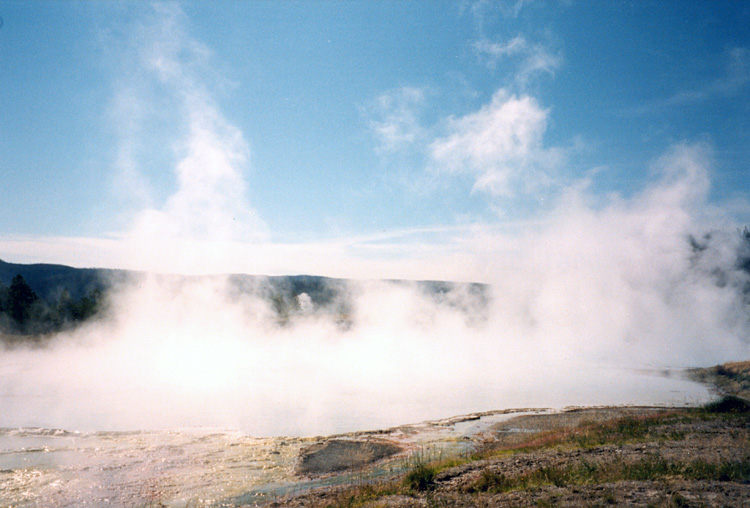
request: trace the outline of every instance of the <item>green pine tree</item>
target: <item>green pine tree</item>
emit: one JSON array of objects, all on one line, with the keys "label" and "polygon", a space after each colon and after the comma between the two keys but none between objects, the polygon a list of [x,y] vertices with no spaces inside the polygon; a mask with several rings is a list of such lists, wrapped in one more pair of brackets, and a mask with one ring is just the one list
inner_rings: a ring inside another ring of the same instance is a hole
[{"label": "green pine tree", "polygon": [[20,274],[17,274],[12,281],[8,293],[8,310],[13,320],[22,328],[28,322],[32,305],[38,300],[38,297]]}]

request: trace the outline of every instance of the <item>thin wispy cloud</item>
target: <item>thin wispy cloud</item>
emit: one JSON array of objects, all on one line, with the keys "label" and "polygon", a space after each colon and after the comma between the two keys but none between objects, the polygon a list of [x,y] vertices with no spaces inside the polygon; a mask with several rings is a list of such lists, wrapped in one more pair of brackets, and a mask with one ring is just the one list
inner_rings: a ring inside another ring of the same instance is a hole
[{"label": "thin wispy cloud", "polygon": [[660,112],[666,109],[689,105],[709,100],[718,97],[730,97],[746,92],[750,84],[750,48],[744,47],[736,47],[727,51],[723,57],[724,64],[722,75],[715,78],[696,88],[679,91],[668,97],[648,102],[644,105],[628,110],[627,113],[634,115],[643,115]]},{"label": "thin wispy cloud", "polygon": [[523,10],[534,2],[534,0],[503,0],[499,1],[487,0],[476,0],[471,3],[468,9],[474,19],[476,27],[483,32],[488,21],[497,17],[510,18],[517,18]]},{"label": "thin wispy cloud", "polygon": [[109,109],[109,115],[112,120],[111,124],[119,141],[114,158],[114,167],[113,188],[118,199],[124,202],[125,207],[139,209],[148,206],[153,202],[153,195],[152,190],[139,168],[139,153],[142,149],[141,142],[145,112],[143,102],[138,98],[133,87],[121,87],[116,92]]},{"label": "thin wispy cloud", "polygon": [[474,20],[476,34],[476,38],[471,47],[479,62],[494,72],[501,71],[507,87],[510,83],[520,91],[525,90],[535,78],[542,76],[554,76],[562,64],[564,56],[548,41],[533,40],[529,33],[519,33],[513,37],[498,37],[497,33],[505,34],[506,30],[501,21],[505,22],[518,19],[522,12],[534,3],[533,0],[521,0],[496,2],[480,0],[473,3],[469,10]]},{"label": "thin wispy cloud", "polygon": [[528,85],[531,79],[539,75],[553,76],[562,64],[562,56],[554,53],[547,47],[540,43],[531,43],[524,36],[520,35],[506,41],[494,42],[488,39],[482,39],[474,43],[473,48],[482,62],[486,64],[489,69],[495,70],[505,62],[509,64],[502,67],[510,67],[508,74],[512,75],[516,84],[522,89]]},{"label": "thin wispy cloud", "polygon": [[526,51],[528,47],[525,37],[518,36],[503,43],[492,42],[486,39],[474,43],[475,50],[481,54],[487,55],[488,60],[487,65],[494,68],[498,60],[502,58],[516,55]]},{"label": "thin wispy cloud", "polygon": [[227,255],[219,244],[236,241],[255,242],[266,239],[267,231],[265,224],[247,200],[246,172],[249,168],[249,147],[241,131],[226,119],[214,99],[214,87],[222,78],[210,67],[211,51],[190,36],[187,17],[177,4],[154,4],[152,13],[134,29],[126,58],[135,64],[136,81],[128,75],[118,86],[119,91],[115,101],[115,120],[124,126],[119,130],[123,135],[118,153],[118,181],[127,183],[128,188],[148,188],[148,184],[132,155],[134,139],[147,135],[150,131],[136,128],[145,109],[158,108],[148,90],[159,89],[162,99],[172,105],[173,120],[171,148],[173,156],[170,166],[159,168],[161,172],[170,173],[175,182],[175,190],[160,203],[151,198],[148,204],[134,214],[131,227],[123,235],[132,242],[131,254],[137,258],[173,258],[181,267],[193,263],[206,263],[211,257]]},{"label": "thin wispy cloud", "polygon": [[365,109],[365,113],[370,117],[369,125],[378,143],[378,150],[385,153],[397,151],[414,145],[425,133],[419,119],[420,113],[425,105],[425,90],[415,87],[403,87],[383,93],[379,96]]}]

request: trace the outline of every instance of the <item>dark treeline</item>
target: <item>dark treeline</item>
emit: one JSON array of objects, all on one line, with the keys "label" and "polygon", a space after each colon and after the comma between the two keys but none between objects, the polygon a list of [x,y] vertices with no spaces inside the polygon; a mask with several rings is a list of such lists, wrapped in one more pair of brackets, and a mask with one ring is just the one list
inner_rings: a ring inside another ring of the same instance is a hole
[{"label": "dark treeline", "polygon": [[738,257],[738,267],[747,273],[750,273],[750,231],[746,226],[741,234],[741,237],[743,241],[741,245],[740,250]]},{"label": "dark treeline", "polygon": [[[61,265],[41,264],[12,264],[0,260],[0,339],[15,342],[71,329],[89,320],[106,315],[112,290],[136,287],[143,283],[147,274],[123,270],[81,269]],[[249,294],[264,302],[272,312],[271,319],[279,326],[289,326],[307,317],[319,317],[333,321],[344,330],[353,325],[359,291],[363,288],[357,283],[349,280],[307,275],[279,276],[265,276],[242,274],[234,274],[219,278],[226,283],[227,298],[231,301],[241,301]],[[389,280],[382,283],[396,285],[409,285],[437,305],[464,313],[468,324],[477,324],[486,319],[489,299],[489,287],[483,284],[437,281],[409,281]],[[167,293],[174,291],[176,295],[187,285],[204,280],[208,281],[216,276],[155,275],[156,280]]]},{"label": "dark treeline", "polygon": [[[750,305],[750,231],[747,226],[738,233],[740,241],[738,245],[734,262],[732,266],[709,266],[711,275],[717,286],[722,287],[729,285],[738,286],[743,296],[744,304]],[[699,266],[702,258],[712,248],[716,248],[717,239],[710,232],[699,238],[689,235],[688,240],[691,249],[694,266]],[[740,277],[733,277],[731,273],[739,272]]]},{"label": "dark treeline", "polygon": [[44,335],[71,329],[101,314],[106,307],[106,295],[114,283],[125,281],[129,276],[126,271],[95,269],[81,269],[61,265],[43,264],[20,264],[10,263],[0,260],[0,336],[16,341],[24,337]]},{"label": "dark treeline", "polygon": [[[133,284],[142,278],[145,274],[123,270],[81,269],[58,265],[43,264],[29,265],[8,263],[0,260],[0,338],[11,336],[21,340],[25,337],[44,335],[71,329],[104,313],[107,308],[107,296],[113,287]],[[337,322],[345,328],[351,327],[356,304],[357,285],[348,280],[304,275],[275,277],[235,274],[227,277],[229,298],[239,298],[243,295],[252,294],[266,301],[273,312],[277,324],[285,326],[304,316],[313,315],[324,316]],[[461,312],[470,324],[480,323],[486,319],[489,308],[490,290],[486,284],[434,281],[415,281],[384,281],[394,285],[411,284],[424,296],[430,299],[436,304]],[[714,248],[721,235],[706,234],[701,237],[688,236],[687,241],[696,270],[708,270],[718,286],[737,285],[746,306],[750,304],[750,232],[746,226],[739,234],[740,239],[733,266],[717,266],[711,262],[703,263],[704,256]],[[180,276],[162,276],[177,289],[190,278]]]},{"label": "dark treeline", "polygon": [[8,287],[0,280],[0,332],[12,335],[36,335],[57,332],[72,328],[96,315],[102,309],[103,295],[102,290],[96,288],[90,293],[77,298],[72,297],[70,291],[66,288],[59,288],[59,295],[54,299],[49,297],[42,298],[34,291],[21,274],[15,274]]}]

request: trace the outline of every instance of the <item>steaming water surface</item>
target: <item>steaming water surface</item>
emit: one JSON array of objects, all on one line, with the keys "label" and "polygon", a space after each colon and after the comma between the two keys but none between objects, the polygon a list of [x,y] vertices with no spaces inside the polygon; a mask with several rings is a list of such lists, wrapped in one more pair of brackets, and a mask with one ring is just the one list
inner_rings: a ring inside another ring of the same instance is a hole
[{"label": "steaming water surface", "polygon": [[[274,244],[264,222],[247,200],[245,180],[249,150],[242,133],[224,117],[211,90],[218,82],[207,61],[211,51],[190,36],[180,7],[158,5],[131,30],[133,54],[126,57],[127,77],[115,87],[123,139],[118,162],[123,183],[132,179],[144,201],[130,228],[105,241],[124,264],[164,272],[201,273],[320,273],[364,279],[401,277],[482,281],[493,288],[488,302],[479,302],[468,292],[426,294],[414,285],[382,283],[341,285],[345,305],[332,310],[306,294],[296,294],[299,318],[292,321],[265,301],[231,287],[225,277],[168,279],[149,276],[111,295],[110,315],[53,338],[45,348],[0,349],[0,441],[0,505],[25,507],[142,506],[152,500],[183,507],[227,503],[253,490],[290,481],[295,458],[306,436],[373,429],[500,408],[619,404],[698,404],[710,397],[706,388],[676,376],[656,375],[647,370],[706,366],[749,357],[750,236],[735,234],[736,203],[724,210],[710,202],[710,146],[676,144],[652,165],[653,179],[644,188],[598,196],[596,174],[610,167],[534,169],[578,150],[549,147],[542,141],[548,114],[532,96],[497,89],[491,102],[474,113],[449,117],[447,136],[421,140],[414,159],[435,167],[425,182],[456,164],[477,177],[471,192],[485,193],[489,200],[486,212],[448,213],[453,219],[428,227],[418,220],[403,222],[407,230],[337,242]],[[175,138],[174,193],[146,207],[150,163],[141,168],[133,111],[161,110],[175,108]],[[521,203],[546,202],[536,211],[514,213],[512,197],[485,192],[506,179]],[[494,221],[472,224],[472,218],[495,216]]]},{"label": "steaming water surface", "polygon": [[605,344],[563,340],[543,334],[518,333],[513,320],[477,325],[467,322],[465,312],[428,302],[407,290],[389,290],[364,296],[352,313],[352,326],[343,330],[329,319],[309,316],[282,328],[258,315],[259,302],[228,301],[224,289],[201,283],[173,292],[160,285],[121,296],[116,320],[94,323],[56,338],[45,347],[6,349],[0,356],[0,467],[0,505],[21,507],[138,506],[157,501],[181,507],[243,504],[261,494],[294,488],[294,468],[300,450],[312,436],[377,429],[470,413],[515,407],[556,407],[598,404],[697,404],[709,398],[705,387],[663,372],[632,369],[649,365],[628,351],[642,349],[623,340]]},{"label": "steaming water surface", "polygon": [[708,390],[665,367],[695,365],[702,354],[704,364],[733,351],[719,348],[721,335],[715,332],[710,343],[679,325],[682,312],[662,319],[675,329],[658,335],[639,334],[642,321],[617,322],[610,313],[571,327],[564,317],[521,312],[511,299],[498,302],[483,321],[462,306],[435,301],[404,285],[378,285],[361,292],[351,308],[351,326],[343,327],[324,315],[305,315],[283,326],[268,317],[263,302],[238,298],[221,285],[195,280],[176,288],[162,284],[144,285],[115,299],[116,316],[56,337],[46,347],[6,349],[0,357],[0,488],[1,505],[25,507],[72,506],[142,506],[152,500],[182,507],[244,503],[254,494],[290,488],[298,452],[311,436],[378,429],[472,413],[517,407],[559,408],[572,405],[694,405],[709,399]]},{"label": "steaming water surface", "polygon": [[[6,429],[0,429],[0,498],[3,506],[29,507],[136,506],[159,502],[175,506],[233,506],[266,499],[270,495],[287,493],[296,488],[294,470],[300,449],[315,439],[298,437],[256,438],[243,432],[196,429],[165,431],[101,432],[88,433],[36,428]],[[648,388],[650,393],[631,394],[633,399],[645,395],[648,402],[674,403],[705,400],[708,395],[704,387],[678,378],[632,373],[631,379],[621,378],[629,388]],[[409,439],[420,447],[433,445],[440,439],[453,443],[456,435],[472,435],[489,423],[511,415],[491,415],[479,421],[459,421],[453,425],[413,427],[414,434]],[[353,424],[361,428],[372,428],[376,423],[365,419]],[[590,401],[600,402],[622,402],[601,394]],[[581,397],[571,393],[572,398],[581,401]]]}]

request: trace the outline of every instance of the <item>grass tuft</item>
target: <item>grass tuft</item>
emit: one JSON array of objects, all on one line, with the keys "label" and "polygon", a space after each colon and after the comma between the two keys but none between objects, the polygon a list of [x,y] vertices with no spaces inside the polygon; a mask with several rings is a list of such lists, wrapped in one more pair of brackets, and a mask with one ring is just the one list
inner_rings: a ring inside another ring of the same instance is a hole
[{"label": "grass tuft", "polygon": [[481,472],[480,476],[474,483],[470,485],[467,491],[471,493],[484,492],[491,492],[493,493],[504,492],[512,489],[514,485],[514,480],[502,473],[489,469],[485,469]]},{"label": "grass tuft", "polygon": [[[471,456],[460,459],[444,460],[439,457],[426,457],[424,452],[415,454],[407,467],[407,471],[400,479],[367,488],[353,488],[341,493],[331,506],[356,508],[391,495],[424,496],[428,506],[450,506],[451,497],[444,497],[437,488],[443,471],[451,467],[479,460],[501,457],[518,453],[558,449],[589,449],[604,446],[620,446],[633,443],[685,440],[688,432],[681,424],[713,417],[723,419],[720,414],[744,414],[748,412],[747,402],[734,396],[725,398],[698,410],[670,410],[638,416],[631,416],[601,423],[583,423],[577,427],[541,433],[523,443],[510,446],[497,445],[484,448]],[[499,494],[514,491],[532,491],[549,486],[574,488],[578,485],[595,485],[614,484],[625,481],[668,481],[676,480],[750,483],[750,455],[745,454],[741,460],[711,462],[704,460],[683,460],[666,458],[656,452],[636,459],[612,458],[606,461],[591,458],[546,465],[522,472],[501,465],[482,468],[472,482],[463,484],[456,493],[473,495],[476,502],[483,500],[482,494]],[[658,503],[659,507],[685,506],[685,499],[678,494],[673,493]],[[617,494],[610,490],[605,498],[601,498],[601,506],[618,504]],[[538,506],[555,506],[555,498],[536,499]]]},{"label": "grass tuft", "polygon": [[436,467],[423,463],[419,463],[406,474],[403,482],[405,487],[413,491],[422,492],[430,490],[434,487],[435,479],[437,472]]}]

